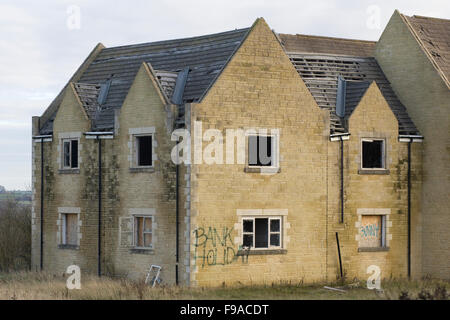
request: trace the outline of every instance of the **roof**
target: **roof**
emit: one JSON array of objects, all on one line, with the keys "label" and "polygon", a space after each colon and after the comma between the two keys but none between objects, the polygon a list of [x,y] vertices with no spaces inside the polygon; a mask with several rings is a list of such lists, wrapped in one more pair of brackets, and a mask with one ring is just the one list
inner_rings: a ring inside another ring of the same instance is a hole
[{"label": "roof", "polygon": [[74,88],[79,98],[86,113],[90,119],[94,119],[99,106],[97,100],[100,92],[101,86],[97,84],[74,83]]},{"label": "roof", "polygon": [[[330,126],[330,134],[348,132],[347,123],[348,118],[356,107],[372,81],[376,82],[380,90],[397,119],[399,124],[399,134],[418,134],[418,130],[410,118],[404,106],[397,97],[377,62],[372,54],[375,42],[371,42],[336,38],[333,44],[333,38],[296,35],[292,36],[279,34],[282,44],[291,61],[303,80],[319,106],[330,111],[331,128]],[[336,100],[339,75],[346,81],[346,110],[345,117],[341,118],[336,115]]]},{"label": "roof", "polygon": [[450,20],[420,16],[411,16],[402,15],[411,29],[414,35],[431,61],[438,70],[446,83],[450,88]]},{"label": "roof", "polygon": [[[174,74],[182,71],[185,67],[189,67],[189,72],[182,99],[184,103],[195,102],[201,99],[218,76],[227,62],[243,41],[250,28],[245,28],[214,34],[188,38],[106,48],[100,52],[83,73],[78,81],[79,84],[96,86],[104,83],[110,78],[111,83],[107,97],[104,103],[99,108],[94,130],[108,130],[114,127],[114,110],[121,107],[136,75],[143,62],[149,63],[155,71],[158,78],[163,81],[162,86],[166,94],[173,88],[170,78],[174,79]],[[41,127],[41,134],[47,134],[52,132],[52,123],[57,112]],[[163,70],[158,73],[157,70]]]},{"label": "roof", "polygon": [[306,52],[320,53],[366,57],[373,56],[375,48],[376,42],[372,41],[358,40],[328,37],[297,34],[296,35],[286,34],[278,34],[280,40],[282,44],[287,52],[295,52],[299,53]]}]

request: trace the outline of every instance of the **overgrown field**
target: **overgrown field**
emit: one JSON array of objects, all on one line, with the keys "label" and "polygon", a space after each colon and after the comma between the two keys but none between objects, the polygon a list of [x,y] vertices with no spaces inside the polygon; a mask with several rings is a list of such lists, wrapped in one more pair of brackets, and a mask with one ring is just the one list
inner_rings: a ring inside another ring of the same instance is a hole
[{"label": "overgrown field", "polygon": [[442,281],[432,280],[411,281],[403,280],[392,280],[381,282],[382,291],[368,290],[363,282],[357,282],[344,285],[334,285],[334,287],[344,289],[345,293],[328,290],[323,288],[323,284],[310,285],[278,284],[263,286],[251,286],[207,288],[160,287],[152,288],[142,282],[134,282],[123,279],[97,278],[92,276],[81,278],[81,289],[67,290],[65,277],[43,273],[26,272],[0,273],[0,299],[4,300],[15,299],[83,299],[94,299],[135,300],[148,299],[155,300],[162,299],[166,300],[177,299],[248,299],[252,300],[277,299],[336,299],[340,300],[385,299],[449,299],[450,283]]}]

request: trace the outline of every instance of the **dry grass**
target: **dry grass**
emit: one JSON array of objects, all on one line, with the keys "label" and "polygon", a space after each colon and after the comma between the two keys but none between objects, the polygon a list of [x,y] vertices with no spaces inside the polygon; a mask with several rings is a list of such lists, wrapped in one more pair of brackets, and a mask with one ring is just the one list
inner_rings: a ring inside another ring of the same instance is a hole
[{"label": "dry grass", "polygon": [[0,274],[0,300],[15,299],[24,299],[63,300],[67,299],[84,300],[88,299],[117,300],[136,300],[147,299],[151,300],[194,299],[285,299],[349,299],[353,300],[372,299],[396,299],[408,297],[413,299],[442,298],[446,296],[446,292],[450,292],[450,286],[448,282],[432,280],[411,281],[401,280],[389,280],[382,283],[383,292],[378,292],[366,289],[363,282],[340,286],[345,289],[347,293],[341,293],[323,289],[323,285],[309,285],[277,284],[265,286],[242,286],[230,288],[226,287],[214,288],[201,288],[165,287],[151,288],[142,282],[134,282],[123,279],[112,279],[104,277],[100,279],[92,276],[82,278],[82,288],[78,290],[68,290],[65,285],[65,278],[45,273],[19,272],[20,273]]}]

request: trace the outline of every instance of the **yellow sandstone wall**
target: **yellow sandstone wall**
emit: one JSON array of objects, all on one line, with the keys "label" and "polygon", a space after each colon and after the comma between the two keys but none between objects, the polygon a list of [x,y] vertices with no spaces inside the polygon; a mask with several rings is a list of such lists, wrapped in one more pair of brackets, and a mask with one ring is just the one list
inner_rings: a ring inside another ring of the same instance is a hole
[{"label": "yellow sandstone wall", "polygon": [[[448,113],[450,106],[450,91],[418,43],[397,10],[389,22],[377,44],[375,56],[397,95],[405,106],[412,119],[421,133],[425,138],[423,142],[423,191],[421,195],[421,208],[423,220],[423,241],[422,256],[415,256],[415,260],[423,260],[422,275],[429,275],[440,278],[450,279],[450,216],[449,212],[450,182],[449,174],[450,170],[450,120]],[[413,231],[419,233],[420,228]]]},{"label": "yellow sandstone wall", "polygon": [[[267,284],[288,281],[295,283],[321,281],[325,280],[326,224],[325,218],[326,200],[326,155],[328,132],[324,112],[320,110],[272,32],[263,19],[258,19],[247,38],[231,60],[201,103],[192,105],[191,123],[201,120],[204,131],[210,128],[219,129],[226,145],[225,129],[266,128],[280,129],[280,172],[272,175],[244,172],[245,165],[194,164],[191,174],[191,284],[199,286],[218,286],[224,284]],[[241,229],[237,209],[259,209],[270,210],[287,209],[287,214],[284,218],[284,248],[286,252],[267,255],[249,255],[247,259],[236,255],[239,249]],[[204,150],[209,142],[203,142]]]}]

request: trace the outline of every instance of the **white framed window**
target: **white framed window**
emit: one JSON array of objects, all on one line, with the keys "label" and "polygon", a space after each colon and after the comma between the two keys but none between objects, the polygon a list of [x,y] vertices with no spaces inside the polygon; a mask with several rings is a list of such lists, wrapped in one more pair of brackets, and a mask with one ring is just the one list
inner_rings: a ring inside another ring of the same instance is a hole
[{"label": "white framed window", "polygon": [[143,215],[136,215],[133,217],[134,221],[134,247],[140,249],[153,249],[153,216]]},{"label": "white framed window", "polygon": [[359,232],[359,248],[383,248],[387,247],[386,236],[386,215],[369,214],[371,215],[362,215],[361,218]]},{"label": "white framed window", "polygon": [[277,249],[282,248],[282,217],[278,216],[256,216],[254,217],[242,217],[242,245],[244,248],[257,249]]},{"label": "white framed window", "polygon": [[79,224],[79,220],[78,213],[61,213],[61,239],[60,244],[65,245],[77,246],[79,244],[78,239],[79,227],[78,229]]},{"label": "white framed window", "polygon": [[386,148],[385,143],[385,139],[373,138],[362,138],[361,141],[361,169],[367,170],[376,169],[386,169],[385,152]]},{"label": "white framed window", "polygon": [[77,138],[71,138],[67,139],[63,139],[61,140],[62,154],[61,164],[62,169],[78,169],[79,167],[79,139]]}]

